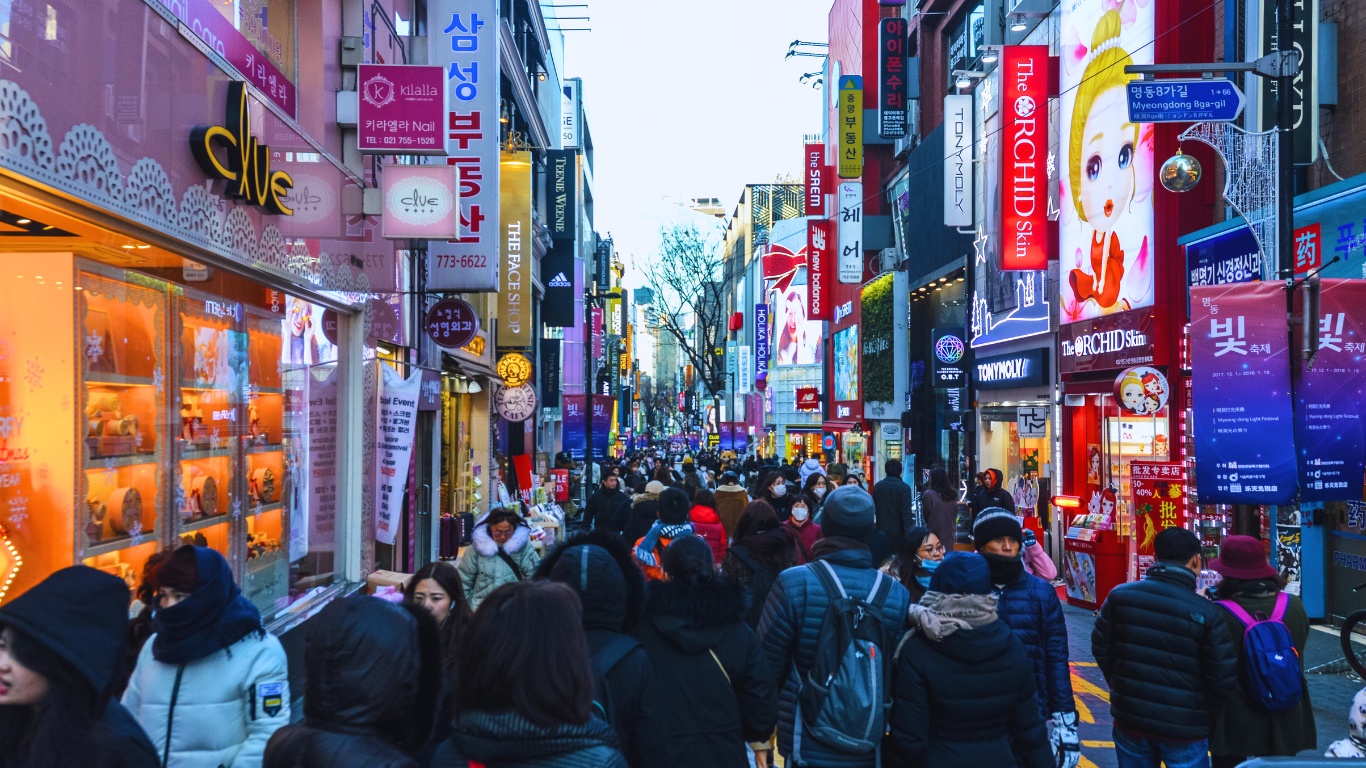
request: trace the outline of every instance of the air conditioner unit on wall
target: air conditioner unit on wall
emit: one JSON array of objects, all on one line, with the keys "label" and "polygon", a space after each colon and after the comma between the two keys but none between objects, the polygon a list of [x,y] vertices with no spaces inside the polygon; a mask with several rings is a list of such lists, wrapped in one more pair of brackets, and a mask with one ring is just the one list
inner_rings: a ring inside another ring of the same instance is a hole
[{"label": "air conditioner unit on wall", "polygon": [[879,252],[877,264],[879,273],[883,272],[894,271],[903,259],[901,250],[896,246],[883,249]]}]

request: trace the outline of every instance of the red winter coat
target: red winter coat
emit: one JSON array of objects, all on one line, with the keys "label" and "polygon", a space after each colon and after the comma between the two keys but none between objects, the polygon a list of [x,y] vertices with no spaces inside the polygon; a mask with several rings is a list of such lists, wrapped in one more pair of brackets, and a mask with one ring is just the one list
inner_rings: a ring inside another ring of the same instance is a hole
[{"label": "red winter coat", "polygon": [[787,530],[794,543],[798,565],[805,565],[809,560],[809,554],[817,542],[824,538],[821,526],[809,520],[805,525],[799,526],[790,518],[782,524]]},{"label": "red winter coat", "polygon": [[714,560],[714,564],[719,566],[727,551],[727,535],[717,511],[709,507],[697,505],[690,510],[690,520],[693,524],[695,534],[705,539],[712,549]]}]

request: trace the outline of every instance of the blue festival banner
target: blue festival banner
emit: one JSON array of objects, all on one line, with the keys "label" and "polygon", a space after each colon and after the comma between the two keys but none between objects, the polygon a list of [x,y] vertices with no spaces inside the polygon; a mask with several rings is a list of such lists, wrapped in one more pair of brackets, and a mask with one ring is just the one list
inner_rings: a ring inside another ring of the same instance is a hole
[{"label": "blue festival banner", "polygon": [[[771,333],[769,307],[766,303],[755,304],[755,376],[756,382],[766,382],[770,359],[770,337]],[[760,385],[758,389],[764,389]]]},{"label": "blue festival banner", "polygon": [[586,413],[587,396],[564,394],[563,399],[563,421],[564,425],[563,442],[564,448],[574,460],[584,460],[587,442],[586,430],[587,426]]},{"label": "blue festival banner", "polygon": [[1289,337],[1285,317],[1285,295],[1282,283],[1257,281],[1191,288],[1191,323],[1192,385],[1198,504],[1278,504],[1291,502],[1296,493],[1296,468],[1291,394]]},{"label": "blue festival banner", "polygon": [[736,423],[733,436],[735,453],[742,455],[748,451],[749,445],[749,437],[745,423]]},{"label": "blue festival banner", "polygon": [[598,395],[593,395],[592,412],[593,455],[595,459],[606,459],[609,442],[609,434],[612,430],[612,421],[614,398],[609,395]]},{"label": "blue festival banner", "polygon": [[[1295,423],[1301,500],[1315,502],[1338,501],[1361,501],[1363,491],[1363,471],[1366,467],[1366,436],[1363,429],[1363,401],[1366,395],[1366,301],[1366,280],[1326,279],[1321,282],[1320,316],[1316,319],[1319,346],[1312,368],[1304,369],[1295,390]],[[1302,289],[1297,296],[1297,302],[1303,299]]]},{"label": "blue festival banner", "polygon": [[719,426],[719,449],[723,451],[732,450],[734,445],[733,438],[733,424],[730,422],[722,422]]},{"label": "blue festival banner", "polygon": [[701,441],[699,433],[690,433],[688,436],[688,443],[689,447],[692,451],[696,451],[700,449]]}]

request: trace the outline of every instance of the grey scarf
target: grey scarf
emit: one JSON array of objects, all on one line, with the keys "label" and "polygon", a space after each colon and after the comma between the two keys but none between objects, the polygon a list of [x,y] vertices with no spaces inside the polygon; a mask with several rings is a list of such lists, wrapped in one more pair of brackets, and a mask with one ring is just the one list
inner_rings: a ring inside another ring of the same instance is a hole
[{"label": "grey scarf", "polygon": [[997,595],[946,594],[930,591],[925,593],[920,602],[910,606],[909,621],[912,632],[921,631],[930,639],[937,642],[961,629],[974,629],[994,622],[997,618]]}]

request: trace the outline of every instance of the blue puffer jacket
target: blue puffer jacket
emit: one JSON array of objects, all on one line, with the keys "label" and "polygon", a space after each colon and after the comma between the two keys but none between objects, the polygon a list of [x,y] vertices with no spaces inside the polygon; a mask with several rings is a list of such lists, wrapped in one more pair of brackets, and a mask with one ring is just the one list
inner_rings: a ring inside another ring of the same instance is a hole
[{"label": "blue puffer jacket", "polygon": [[1049,583],[1026,571],[1001,589],[999,596],[998,614],[1025,646],[1034,671],[1036,690],[1045,718],[1052,713],[1076,711],[1070,677],[1068,633],[1057,592]]},{"label": "blue puffer jacket", "polygon": [[[777,725],[779,751],[790,759],[788,765],[797,765],[791,758],[799,682],[811,669],[821,627],[830,601],[810,566],[799,566],[783,571],[769,593],[758,627],[758,640],[767,663],[767,671],[781,687]],[[868,597],[877,575],[870,552],[866,548],[838,549],[840,540],[827,539],[813,548],[814,559],[830,562],[850,598],[862,599]],[[876,755],[857,756],[826,749],[813,740],[803,739],[800,766],[816,768],[858,768],[875,765]],[[909,607],[909,592],[893,579],[885,601],[882,619],[886,628],[891,652],[900,638]]]}]

